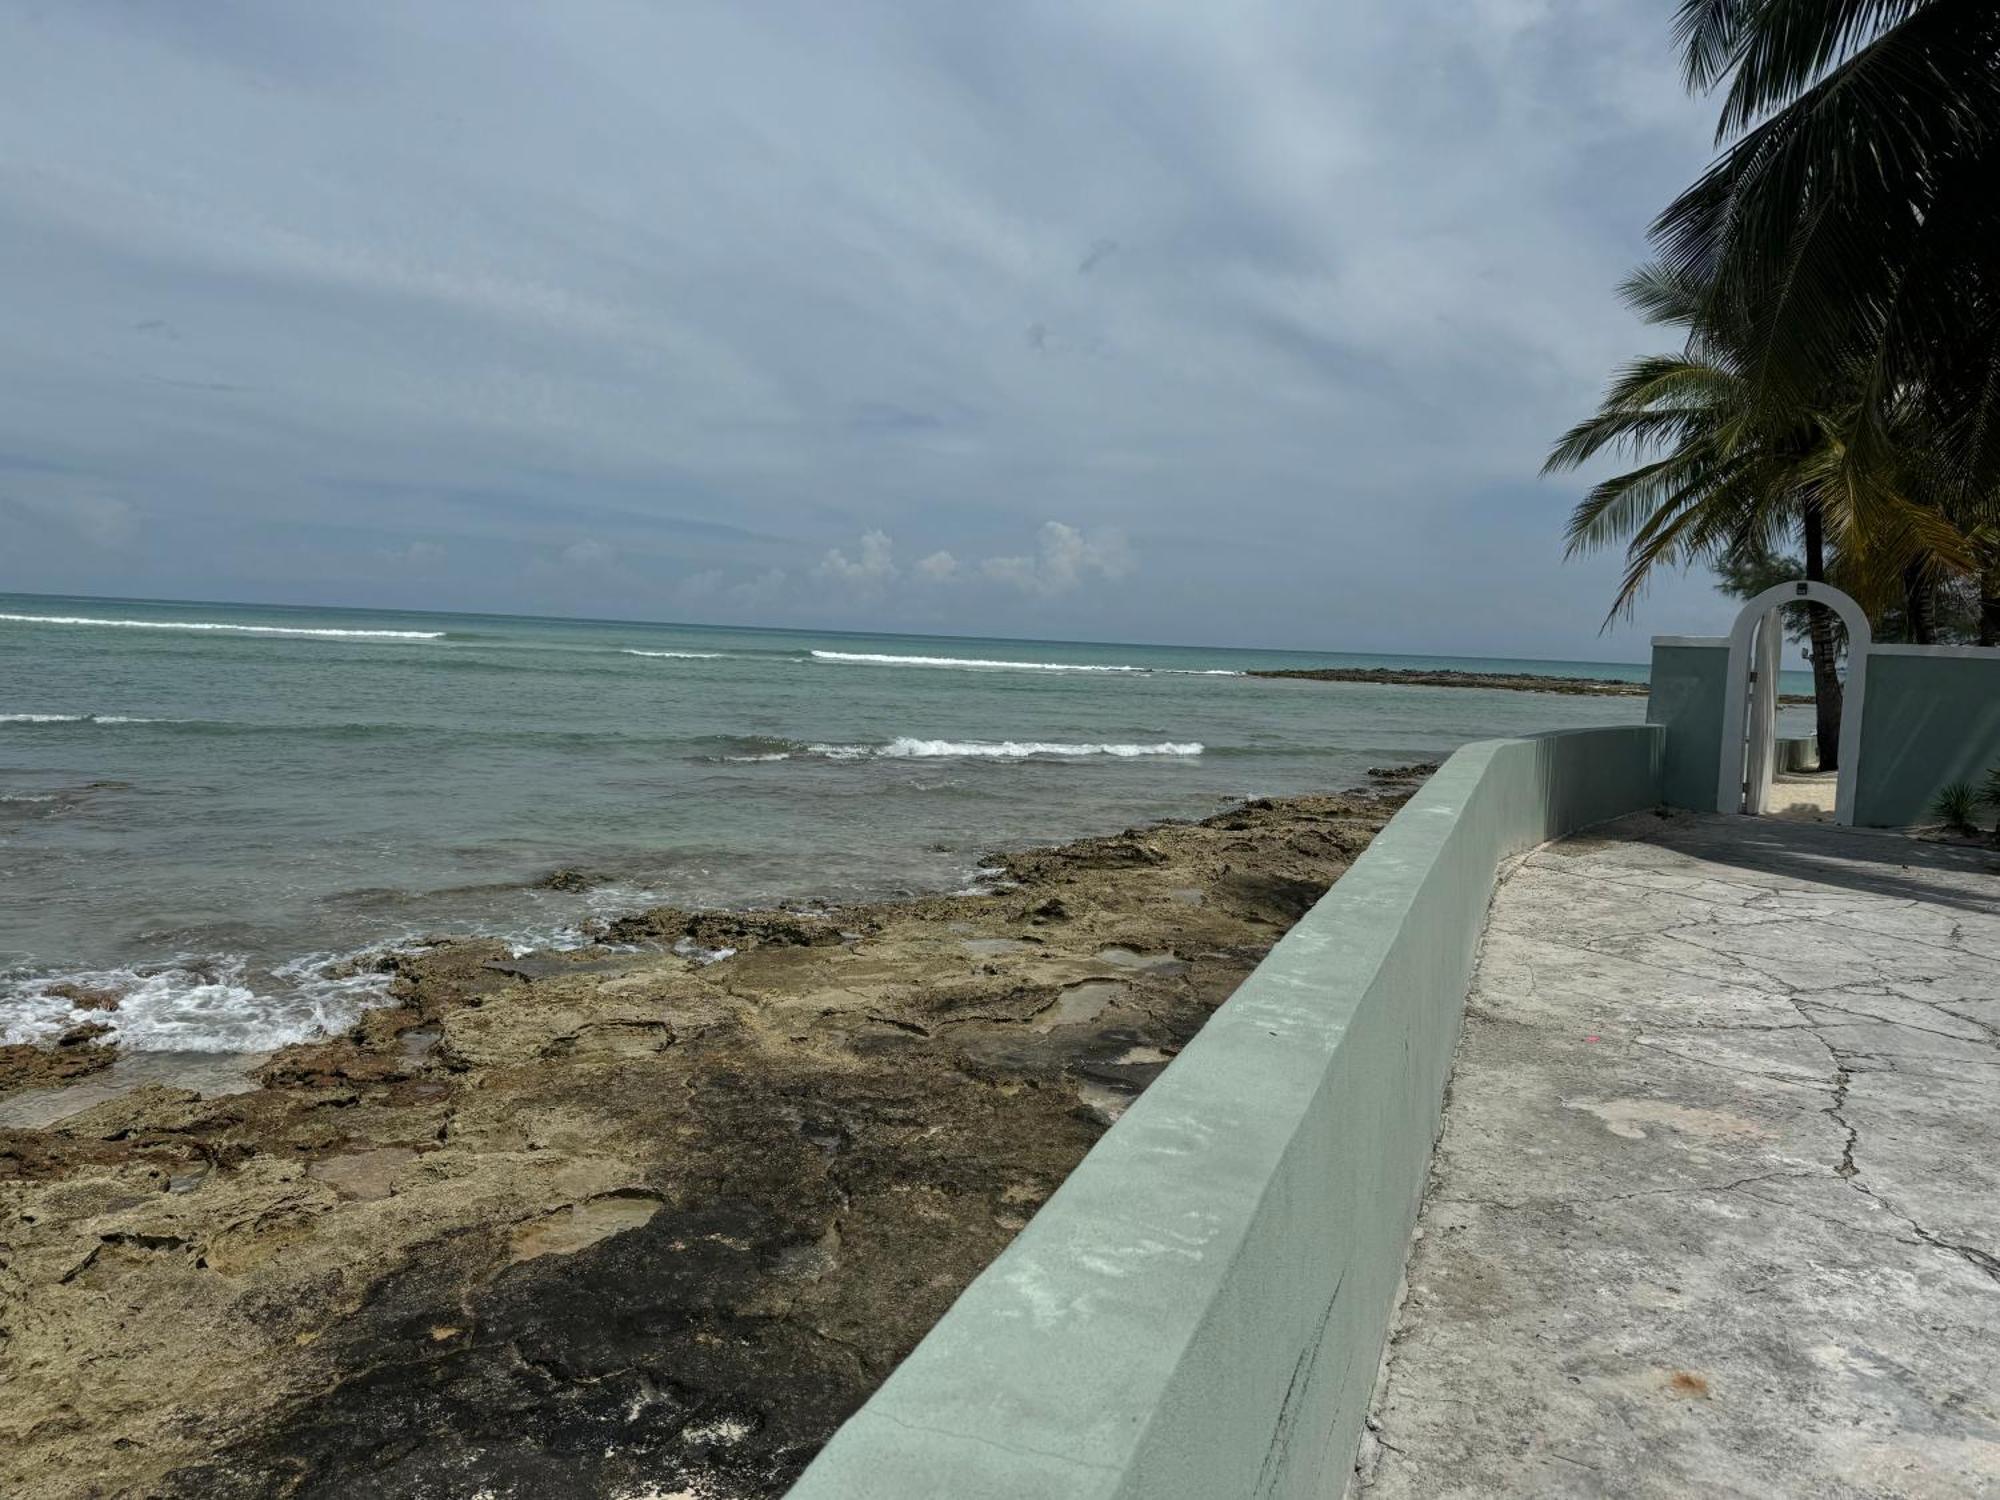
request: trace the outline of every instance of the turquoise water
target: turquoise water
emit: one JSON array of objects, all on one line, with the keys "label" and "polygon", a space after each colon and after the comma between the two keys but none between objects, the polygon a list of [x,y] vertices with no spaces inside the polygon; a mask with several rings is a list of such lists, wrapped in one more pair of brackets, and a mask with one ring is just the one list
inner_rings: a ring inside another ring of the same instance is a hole
[{"label": "turquoise water", "polygon": [[[381,989],[379,976],[345,974],[341,956],[447,931],[504,934],[525,946],[578,941],[579,922],[649,903],[701,905],[869,896],[974,882],[986,851],[1211,811],[1232,799],[1352,786],[1371,765],[1437,758],[1470,738],[1640,719],[1644,700],[1259,680],[1233,675],[1251,667],[1403,664],[1643,678],[1631,665],[976,640],[327,609],[0,595],[0,1030],[9,1040],[44,1036],[78,1018],[50,985],[66,980],[122,993],[114,1019],[128,1047],[213,1049],[269,1046],[345,1022]],[[607,882],[580,894],[535,884],[564,865],[602,873]]]}]

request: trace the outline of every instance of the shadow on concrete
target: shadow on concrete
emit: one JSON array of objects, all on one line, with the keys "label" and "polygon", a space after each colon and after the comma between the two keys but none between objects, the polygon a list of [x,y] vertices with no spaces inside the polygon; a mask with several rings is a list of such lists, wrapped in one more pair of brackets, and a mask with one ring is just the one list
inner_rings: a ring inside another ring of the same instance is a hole
[{"label": "shadow on concrete", "polygon": [[[1711,863],[1864,893],[1949,907],[1991,916],[2000,915],[2000,848],[1930,843],[1893,831],[1852,829],[1806,822],[1709,814],[1683,814],[1666,821],[1630,825],[1630,836],[1695,855]],[[1990,893],[1971,892],[1940,882],[1928,882],[1911,873],[1927,870],[1961,876],[1989,875]]]}]

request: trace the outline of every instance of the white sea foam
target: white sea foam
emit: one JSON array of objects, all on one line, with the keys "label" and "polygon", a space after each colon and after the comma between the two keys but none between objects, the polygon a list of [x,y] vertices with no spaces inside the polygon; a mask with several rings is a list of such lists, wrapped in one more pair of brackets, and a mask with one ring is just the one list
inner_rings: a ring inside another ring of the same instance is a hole
[{"label": "white sea foam", "polygon": [[723,760],[730,763],[766,763],[784,761],[791,759],[791,752],[780,751],[726,756]]},{"label": "white sea foam", "polygon": [[883,746],[816,744],[807,747],[810,753],[838,760],[873,758],[919,759],[940,758],[989,758],[1000,759],[1113,757],[1117,758],[1198,756],[1205,751],[1201,742],[1162,742],[1154,744],[1102,743],[954,741],[900,737]]},{"label": "white sea foam", "polygon": [[621,648],[622,653],[641,657],[695,660],[722,659],[727,653],[711,652],[659,651],[629,648]]},{"label": "white sea foam", "polygon": [[[262,995],[247,981],[247,963],[234,954],[201,961],[187,956],[168,965],[91,970],[0,981],[0,1043],[47,1041],[73,1026],[95,1022],[112,1028],[105,1039],[133,1051],[265,1051],[342,1030],[366,1007],[387,999],[389,975],[341,972],[336,955],[324,954],[299,959],[274,972],[284,980],[283,993]],[[55,990],[65,986],[117,995],[116,1010],[85,1009]]]},{"label": "white sea foam", "polygon": [[30,624],[214,632],[293,637],[410,640],[433,640],[442,638],[446,632],[352,629],[258,625],[226,622],[184,621],[163,621],[60,616],[46,616],[0,613],[0,621]]},{"label": "white sea foam", "polygon": [[0,713],[0,723],[82,723],[86,722],[102,724],[143,724],[181,721],[163,720],[153,718],[121,715],[89,715],[33,713]]},{"label": "white sea foam", "polygon": [[735,956],[737,950],[731,947],[705,948],[691,938],[683,937],[673,945],[672,950],[677,955],[688,958],[703,966],[714,964]]},{"label": "white sea foam", "polygon": [[816,660],[836,663],[987,670],[1002,669],[1071,673],[1195,675],[1241,676],[1241,672],[1224,669],[1190,669],[1117,664],[1067,663],[848,652],[812,649],[809,655]]}]

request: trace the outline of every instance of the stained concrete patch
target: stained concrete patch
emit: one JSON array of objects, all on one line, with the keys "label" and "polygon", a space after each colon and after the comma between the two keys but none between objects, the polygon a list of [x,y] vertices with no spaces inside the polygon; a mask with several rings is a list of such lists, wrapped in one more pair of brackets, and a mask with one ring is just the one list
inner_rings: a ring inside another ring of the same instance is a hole
[{"label": "stained concrete patch", "polygon": [[1813,825],[1651,815],[1537,852],[1497,893],[1398,1323],[1356,1485],[1373,1500],[1535,1496],[1973,1497],[2000,1494],[2000,973],[2000,882],[1975,853]]},{"label": "stained concrete patch", "polygon": [[1631,1140],[1646,1140],[1654,1129],[1670,1129],[1683,1134],[1712,1138],[1760,1136],[1766,1133],[1755,1121],[1724,1111],[1680,1105],[1664,1101],[1627,1098],[1600,1100],[1563,1100],[1563,1107],[1585,1112],[1599,1119],[1612,1134]]}]

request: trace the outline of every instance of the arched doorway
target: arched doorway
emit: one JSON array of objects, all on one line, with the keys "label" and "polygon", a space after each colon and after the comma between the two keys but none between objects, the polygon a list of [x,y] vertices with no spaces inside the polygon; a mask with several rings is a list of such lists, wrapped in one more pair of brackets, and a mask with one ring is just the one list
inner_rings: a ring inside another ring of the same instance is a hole
[{"label": "arched doorway", "polygon": [[1716,803],[1719,812],[1764,812],[1770,783],[1785,604],[1816,602],[1830,607],[1840,616],[1848,636],[1848,668],[1844,686],[1835,799],[1835,822],[1851,826],[1871,630],[1865,613],[1849,595],[1824,583],[1802,580],[1775,586],[1745,603],[1731,632]]}]

